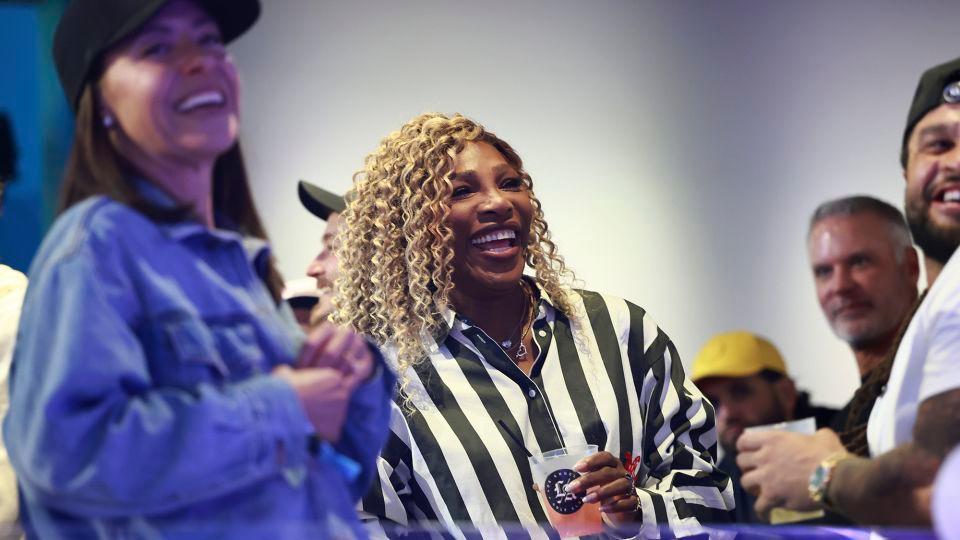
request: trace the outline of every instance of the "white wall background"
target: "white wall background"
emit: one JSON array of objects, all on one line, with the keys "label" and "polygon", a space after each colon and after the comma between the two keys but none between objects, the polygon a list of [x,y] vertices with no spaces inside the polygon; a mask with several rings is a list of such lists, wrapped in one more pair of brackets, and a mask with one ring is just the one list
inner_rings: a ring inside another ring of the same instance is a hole
[{"label": "white wall background", "polygon": [[901,206],[902,190],[898,154],[904,118],[920,71],[960,54],[955,38],[958,9],[948,1],[851,0],[765,1],[490,0],[483,2],[412,0],[264,0],[264,15],[253,31],[233,46],[244,80],[244,141],[256,196],[286,277],[299,277],[318,248],[322,224],[299,205],[295,185],[304,177],[332,190],[344,191],[365,155],[389,132],[423,111],[462,112],[511,142],[525,160],[561,250],[587,287],[623,296],[647,308],[675,341],[687,364],[712,333],[747,328],[769,337],[781,348],[796,379],[822,403],[843,404],[858,382],[850,350],[833,337],[818,308],[805,254],[806,221],[813,208],[824,199],[866,192]]}]

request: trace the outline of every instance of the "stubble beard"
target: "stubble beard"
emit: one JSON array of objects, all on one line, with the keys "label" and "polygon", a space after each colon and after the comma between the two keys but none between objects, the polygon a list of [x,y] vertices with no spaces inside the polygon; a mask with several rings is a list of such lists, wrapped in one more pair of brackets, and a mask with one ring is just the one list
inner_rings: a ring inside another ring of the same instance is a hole
[{"label": "stubble beard", "polygon": [[925,198],[921,203],[907,201],[906,207],[906,217],[914,241],[921,249],[925,256],[945,265],[960,244],[960,224],[950,227],[938,226],[929,218],[930,204]]},{"label": "stubble beard", "polygon": [[888,331],[879,331],[873,327],[862,329],[858,331],[851,331],[844,328],[839,328],[837,324],[834,328],[834,332],[837,337],[846,343],[849,347],[855,351],[868,348],[876,344]]}]

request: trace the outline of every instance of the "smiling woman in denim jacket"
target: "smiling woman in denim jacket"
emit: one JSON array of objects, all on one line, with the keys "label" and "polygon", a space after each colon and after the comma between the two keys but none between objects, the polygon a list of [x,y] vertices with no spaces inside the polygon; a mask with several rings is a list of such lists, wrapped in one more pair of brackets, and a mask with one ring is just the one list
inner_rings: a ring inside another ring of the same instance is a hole
[{"label": "smiling woman in denim jacket", "polygon": [[261,11],[257,0],[74,0],[67,8],[55,35],[54,56],[60,78],[76,117],[75,143],[64,180],[63,210],[33,261],[13,363],[10,412],[3,430],[21,490],[21,517],[27,532],[43,538],[70,537],[362,537],[353,506],[375,474],[374,461],[387,433],[389,402],[395,380],[377,350],[349,331],[326,327],[304,339],[279,294],[280,286],[252,200],[238,144],[238,86],[235,68],[223,45],[250,28]]}]

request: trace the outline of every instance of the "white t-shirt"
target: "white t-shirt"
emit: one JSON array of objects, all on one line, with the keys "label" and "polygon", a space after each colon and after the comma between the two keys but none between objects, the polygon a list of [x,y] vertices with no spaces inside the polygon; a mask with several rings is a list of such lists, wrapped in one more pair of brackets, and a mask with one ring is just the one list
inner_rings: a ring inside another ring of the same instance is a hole
[{"label": "white t-shirt", "polygon": [[949,390],[960,388],[960,257],[955,253],[944,267],[911,321],[897,351],[886,391],[877,401],[870,416],[867,433],[871,455],[877,456],[913,439],[912,433],[919,404],[928,398]]},{"label": "white t-shirt", "polygon": [[[0,264],[0,422],[5,416],[9,405],[8,378],[12,357],[13,348],[19,321],[22,304],[27,285],[27,279],[24,274]],[[14,521],[17,516],[17,496],[15,479],[3,441],[0,437],[0,526]]]}]

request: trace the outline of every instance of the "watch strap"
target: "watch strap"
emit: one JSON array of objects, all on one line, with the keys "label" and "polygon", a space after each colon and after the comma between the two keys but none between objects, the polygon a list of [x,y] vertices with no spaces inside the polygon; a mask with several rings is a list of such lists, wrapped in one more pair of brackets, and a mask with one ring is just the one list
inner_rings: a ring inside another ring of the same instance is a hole
[{"label": "watch strap", "polygon": [[819,463],[812,473],[808,483],[808,490],[810,498],[821,506],[827,509],[832,509],[831,501],[828,498],[828,492],[830,484],[833,479],[836,466],[841,462],[854,456],[845,450],[841,450],[833,453]]}]

